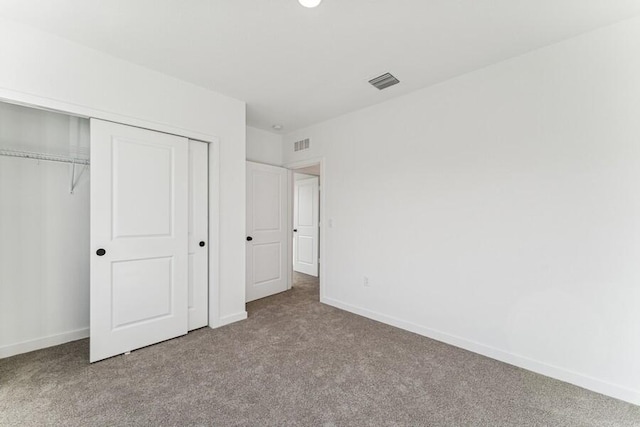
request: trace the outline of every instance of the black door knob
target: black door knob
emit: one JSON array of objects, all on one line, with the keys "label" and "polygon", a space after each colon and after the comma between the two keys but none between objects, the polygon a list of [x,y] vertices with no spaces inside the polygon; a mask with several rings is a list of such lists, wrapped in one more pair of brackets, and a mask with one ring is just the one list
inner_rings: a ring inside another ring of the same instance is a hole
[{"label": "black door knob", "polygon": [[297,229],[293,229],[293,232],[297,232],[298,230]]},{"label": "black door knob", "polygon": [[251,241],[254,239],[250,236],[247,236],[246,239],[247,241]]},{"label": "black door knob", "polygon": [[96,253],[98,256],[102,256],[106,254],[106,250],[101,248],[97,250]]},{"label": "black door knob", "polygon": [[205,242],[204,241],[200,241],[199,244],[200,247],[204,247],[205,246]]}]

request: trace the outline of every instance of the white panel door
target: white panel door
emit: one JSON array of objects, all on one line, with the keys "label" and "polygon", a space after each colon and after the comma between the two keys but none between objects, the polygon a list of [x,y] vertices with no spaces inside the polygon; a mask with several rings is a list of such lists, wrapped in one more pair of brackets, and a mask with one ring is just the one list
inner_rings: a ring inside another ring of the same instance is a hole
[{"label": "white panel door", "polygon": [[189,262],[188,311],[188,329],[191,330],[203,327],[208,324],[208,144],[203,142],[189,140],[189,230],[188,234],[189,246],[189,252],[188,256]]},{"label": "white panel door", "polygon": [[188,139],[93,119],[91,123],[91,227],[90,358],[91,362],[133,350],[187,333],[188,261]]},{"label": "white panel door", "polygon": [[294,271],[318,277],[318,246],[319,202],[319,181],[318,177],[314,177],[295,181],[294,184],[294,244]]},{"label": "white panel door", "polygon": [[246,298],[247,302],[287,290],[287,181],[288,171],[283,168],[255,163],[247,162],[246,170],[247,176],[247,211],[246,218],[247,222],[246,263]]}]

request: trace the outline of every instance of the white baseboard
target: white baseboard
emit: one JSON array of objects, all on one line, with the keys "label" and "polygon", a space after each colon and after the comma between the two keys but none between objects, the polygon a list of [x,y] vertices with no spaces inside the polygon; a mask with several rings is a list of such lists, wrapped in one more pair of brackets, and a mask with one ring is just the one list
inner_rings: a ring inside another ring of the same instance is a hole
[{"label": "white baseboard", "polygon": [[[48,336],[20,342],[8,345],[0,346],[0,359],[49,347],[89,337],[89,328],[84,328],[76,330]],[[226,316],[220,319],[214,324],[209,324],[210,327],[215,328],[247,319],[247,311]]]},{"label": "white baseboard", "polygon": [[0,347],[0,359],[41,349],[70,342],[89,337],[89,328],[84,328],[76,330],[48,336],[20,342],[18,343],[6,345]]},{"label": "white baseboard", "polygon": [[219,319],[215,322],[208,324],[212,328],[217,328],[223,326],[243,320],[247,319],[248,315],[246,311],[245,311],[234,314],[225,316]]},{"label": "white baseboard", "polygon": [[393,326],[476,353],[531,371],[618,399],[640,406],[640,391],[614,384],[586,375],[542,362],[520,355],[512,353],[464,338],[425,327],[400,319],[346,303],[331,298],[323,297],[320,302],[328,305],[384,323]]}]

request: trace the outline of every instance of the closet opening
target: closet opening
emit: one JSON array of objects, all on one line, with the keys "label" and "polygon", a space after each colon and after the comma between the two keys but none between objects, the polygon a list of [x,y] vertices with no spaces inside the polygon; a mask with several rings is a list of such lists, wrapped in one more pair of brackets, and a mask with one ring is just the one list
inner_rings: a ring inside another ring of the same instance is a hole
[{"label": "closet opening", "polygon": [[0,346],[0,358],[89,337],[89,172],[90,162],[89,119],[55,112],[0,102],[0,237]]}]

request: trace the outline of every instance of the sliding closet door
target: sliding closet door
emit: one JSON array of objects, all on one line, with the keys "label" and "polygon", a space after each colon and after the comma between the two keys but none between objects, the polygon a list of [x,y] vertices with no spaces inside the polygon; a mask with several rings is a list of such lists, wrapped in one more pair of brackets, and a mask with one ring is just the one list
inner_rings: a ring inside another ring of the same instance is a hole
[{"label": "sliding closet door", "polygon": [[187,333],[188,318],[188,139],[93,119],[91,124],[91,233],[90,358],[92,362],[123,353]]},{"label": "sliding closet door", "polygon": [[188,329],[191,330],[208,325],[208,144],[200,141],[189,141],[189,272],[188,313]]}]

